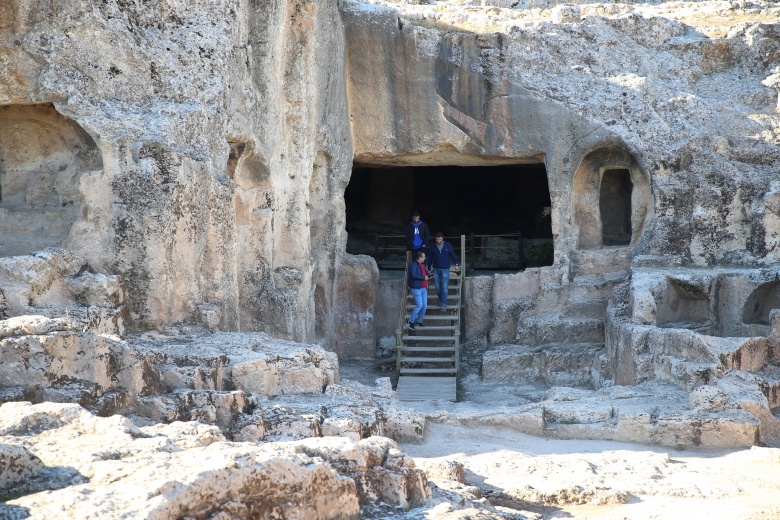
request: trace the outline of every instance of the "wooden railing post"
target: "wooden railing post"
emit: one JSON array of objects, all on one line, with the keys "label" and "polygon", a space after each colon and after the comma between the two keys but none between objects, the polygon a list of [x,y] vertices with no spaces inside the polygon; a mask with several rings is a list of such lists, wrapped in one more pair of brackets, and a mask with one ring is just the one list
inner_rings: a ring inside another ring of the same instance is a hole
[{"label": "wooden railing post", "polygon": [[[471,247],[471,263],[472,269],[476,264],[476,245],[475,234],[471,233],[470,237]],[[465,264],[461,264],[464,265],[465,267]]]},{"label": "wooden railing post", "polygon": [[396,333],[396,376],[400,377],[403,341],[403,332],[405,324],[405,310],[407,301],[408,287],[408,269],[410,261],[410,252],[406,251],[405,256],[406,258],[404,275],[401,296],[400,312],[398,326]]},{"label": "wooden railing post", "polygon": [[518,229],[518,255],[519,267],[522,271],[525,267],[526,263],[526,259],[524,253],[522,231]]}]

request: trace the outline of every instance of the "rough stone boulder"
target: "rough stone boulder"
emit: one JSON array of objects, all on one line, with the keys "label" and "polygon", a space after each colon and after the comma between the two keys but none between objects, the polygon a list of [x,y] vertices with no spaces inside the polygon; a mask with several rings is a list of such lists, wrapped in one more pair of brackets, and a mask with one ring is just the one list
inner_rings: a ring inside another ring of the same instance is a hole
[{"label": "rough stone boulder", "polygon": [[230,333],[195,335],[149,333],[124,339],[114,336],[59,329],[67,327],[67,323],[42,317],[19,317],[0,322],[0,329],[7,337],[0,339],[0,375],[5,386],[37,386],[48,388],[64,382],[81,381],[95,386],[101,394],[111,390],[127,392],[132,398],[168,392],[178,389],[226,391],[235,388],[270,396],[282,393],[322,393],[327,385],[338,381],[337,357],[317,346],[303,345],[273,339],[262,333]]},{"label": "rough stone boulder", "polygon": [[[387,438],[371,438],[356,443],[345,438],[326,438],[284,443],[228,443],[215,427],[188,422],[139,428],[123,417],[98,418],[76,405],[11,403],[0,406],[0,440],[5,468],[8,460],[20,467],[9,489],[17,498],[0,505],[1,518],[84,518],[99,511],[102,518],[135,518],[156,519],[185,517],[198,518],[358,518],[361,507],[380,502],[406,508],[422,504],[431,495],[424,473]],[[32,487],[26,483],[48,471],[49,480]],[[68,469],[58,473],[53,468]]]},{"label": "rough stone boulder", "polygon": [[[30,255],[0,258],[0,318],[21,317],[27,315],[48,317],[57,322],[47,325],[49,330],[89,330],[102,333],[123,333],[127,314],[124,305],[125,295],[121,280],[118,276],[91,272],[88,262],[64,249],[49,248]],[[0,327],[0,338],[10,334],[7,327]],[[42,323],[30,333],[48,332],[41,329]]]},{"label": "rough stone boulder", "polygon": [[261,333],[209,333],[196,326],[119,337],[70,330],[66,321],[37,316],[23,316],[0,321],[0,402],[24,400],[78,403],[99,415],[126,414],[139,424],[195,420],[219,426],[227,434],[238,440],[290,440],[333,435],[341,435],[357,440],[375,435],[384,435],[399,440],[422,440],[425,424],[424,416],[405,407],[399,402],[387,378],[372,388],[350,382],[339,383],[339,369],[336,355],[319,347],[275,339]]},{"label": "rough stone boulder", "polygon": [[425,416],[402,405],[392,389],[389,378],[379,378],[375,387],[368,387],[359,383],[345,380],[341,384],[329,385],[324,394],[320,396],[307,395],[282,397],[273,399],[256,398],[252,404],[253,412],[238,417],[233,429],[235,440],[290,440],[311,437],[339,435],[356,440],[376,435],[390,437],[397,441],[418,442],[424,438]]}]

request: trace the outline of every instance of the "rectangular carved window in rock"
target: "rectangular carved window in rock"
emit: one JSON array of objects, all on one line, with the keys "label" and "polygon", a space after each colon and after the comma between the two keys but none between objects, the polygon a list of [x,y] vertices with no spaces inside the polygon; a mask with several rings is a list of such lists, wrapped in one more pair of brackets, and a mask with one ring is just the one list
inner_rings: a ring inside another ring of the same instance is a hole
[{"label": "rectangular carved window in rock", "polygon": [[632,237],[631,216],[631,208],[632,186],[630,171],[626,169],[608,169],[603,172],[601,180],[599,201],[602,227],[602,238],[604,246],[621,245],[629,245]]},{"label": "rectangular carved window in rock", "polygon": [[355,164],[345,193],[346,227],[348,234],[347,252],[353,254],[368,254],[375,258],[380,268],[403,267],[405,254],[404,231],[413,211],[419,211],[431,234],[441,231],[453,244],[460,235],[467,235],[467,257],[473,269],[508,270],[553,264],[553,242],[551,220],[551,201],[546,169],[543,163],[493,166],[443,166],[395,167]]}]

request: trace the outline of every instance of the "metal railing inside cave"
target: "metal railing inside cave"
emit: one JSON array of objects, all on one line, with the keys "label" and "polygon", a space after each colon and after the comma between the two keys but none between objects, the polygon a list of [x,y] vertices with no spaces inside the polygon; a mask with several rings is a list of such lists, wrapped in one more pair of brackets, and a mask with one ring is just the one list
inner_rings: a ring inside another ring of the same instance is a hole
[{"label": "metal railing inside cave", "polygon": [[[519,270],[535,266],[552,264],[552,239],[525,239],[520,231],[511,233],[491,234],[473,234],[465,235],[465,257],[469,270],[504,270],[515,269]],[[392,234],[376,234],[373,255],[380,269],[405,269],[407,260],[404,235]],[[444,239],[451,243],[457,255],[461,257],[460,236],[445,236]]]}]

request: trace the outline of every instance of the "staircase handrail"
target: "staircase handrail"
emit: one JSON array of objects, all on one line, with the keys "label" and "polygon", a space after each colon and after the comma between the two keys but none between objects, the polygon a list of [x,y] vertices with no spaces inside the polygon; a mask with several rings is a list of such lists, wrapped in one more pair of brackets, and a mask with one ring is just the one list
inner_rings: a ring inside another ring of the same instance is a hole
[{"label": "staircase handrail", "polygon": [[403,281],[398,327],[396,331],[396,376],[400,376],[402,354],[401,349],[403,345],[403,332],[405,324],[405,313],[408,296],[408,275],[410,260],[410,252],[406,251],[406,260]]},{"label": "staircase handrail", "polygon": [[460,275],[458,281],[458,303],[456,311],[456,320],[457,328],[454,332],[455,336],[455,367],[456,387],[459,380],[460,338],[462,326],[461,323],[461,309],[464,303],[463,286],[463,282],[465,278],[466,264],[465,257],[466,259],[466,236],[461,234],[461,248]]}]

